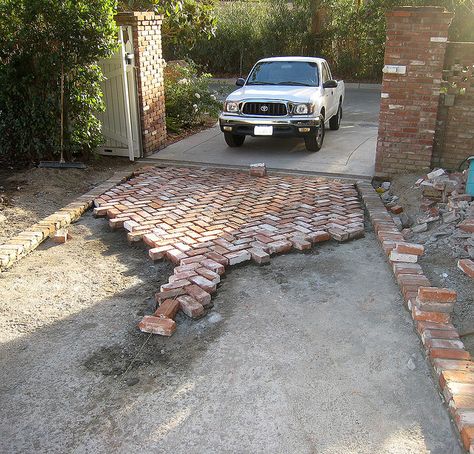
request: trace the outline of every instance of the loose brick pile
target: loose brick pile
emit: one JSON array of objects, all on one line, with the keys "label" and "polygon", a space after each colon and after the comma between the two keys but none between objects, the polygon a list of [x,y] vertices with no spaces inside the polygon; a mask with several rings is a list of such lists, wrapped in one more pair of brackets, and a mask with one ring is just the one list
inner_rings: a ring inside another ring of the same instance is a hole
[{"label": "loose brick pile", "polygon": [[379,196],[367,182],[358,182],[357,187],[365,205],[377,236],[385,252],[388,256],[395,276],[402,292],[405,303],[410,312],[421,340],[455,424],[460,433],[463,445],[467,451],[474,452],[474,363],[466,350],[457,330],[451,322],[450,316],[457,298],[455,290],[433,287],[416,260],[423,254],[423,246],[406,242],[384,206]]},{"label": "loose brick pile", "polygon": [[252,260],[259,264],[268,263],[272,254],[288,252],[293,248],[301,251],[310,249],[313,244],[333,238],[339,242],[364,236],[363,213],[354,185],[339,181],[289,176],[267,176],[253,177],[242,172],[224,170],[150,167],[128,181],[108,191],[95,201],[95,216],[108,216],[111,228],[126,228],[130,242],[143,240],[150,247],[149,254],[154,261],[165,258],[175,265],[174,273],[156,295],[157,302],[160,306],[153,316],[145,316],[139,326],[142,331],[170,336],[176,329],[174,318],[179,308],[188,316],[195,318],[202,316],[211,304],[211,297],[227,267]]}]

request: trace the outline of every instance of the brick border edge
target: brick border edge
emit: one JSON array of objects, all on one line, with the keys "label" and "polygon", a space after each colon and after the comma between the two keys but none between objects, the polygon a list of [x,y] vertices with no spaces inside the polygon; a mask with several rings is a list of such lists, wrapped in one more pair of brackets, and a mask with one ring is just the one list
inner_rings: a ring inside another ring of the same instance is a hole
[{"label": "brick border edge", "polygon": [[[416,263],[402,263],[389,260],[395,277],[403,295],[404,302],[413,319],[416,332],[419,336],[438,386],[439,390],[460,435],[462,443],[467,452],[474,453],[474,363],[459,336],[457,329],[452,325],[449,312],[454,304],[456,293],[451,290],[432,287],[421,267]],[[380,198],[369,182],[357,181],[356,187],[365,207],[377,237],[386,255],[390,258],[394,245],[404,240]],[[423,301],[427,293],[443,295],[438,301],[432,296],[429,303]],[[431,307],[420,309],[420,304],[432,304]]]},{"label": "brick border edge", "polygon": [[22,258],[37,248],[44,241],[60,229],[65,227],[78,220],[82,214],[92,207],[94,199],[113,187],[118,184],[124,182],[132,177],[138,170],[129,171],[115,172],[113,176],[86,193],[78,197],[70,203],[48,216],[42,219],[27,230],[21,232],[0,245],[0,272],[5,271]]}]

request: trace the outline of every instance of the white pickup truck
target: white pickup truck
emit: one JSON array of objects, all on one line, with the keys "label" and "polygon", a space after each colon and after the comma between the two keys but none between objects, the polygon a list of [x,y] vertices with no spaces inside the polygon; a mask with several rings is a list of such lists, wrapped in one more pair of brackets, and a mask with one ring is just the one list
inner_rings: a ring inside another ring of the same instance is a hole
[{"label": "white pickup truck", "polygon": [[326,123],[333,130],[338,130],[342,117],[342,109],[345,93],[344,82],[333,80],[328,64],[324,59],[307,57],[276,57],[259,60],[252,69],[247,79],[238,78],[236,85],[241,87],[229,95],[224,104],[224,109],[219,118],[219,123],[227,144],[231,147],[238,147],[243,144],[246,135],[257,136],[291,136],[304,137],[307,151],[319,151],[323,143]]}]

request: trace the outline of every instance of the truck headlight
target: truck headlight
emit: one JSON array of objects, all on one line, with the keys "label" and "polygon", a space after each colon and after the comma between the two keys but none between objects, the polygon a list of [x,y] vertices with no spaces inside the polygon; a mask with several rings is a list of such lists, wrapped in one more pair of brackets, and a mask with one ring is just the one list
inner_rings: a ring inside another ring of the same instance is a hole
[{"label": "truck headlight", "polygon": [[298,104],[294,105],[294,111],[293,109],[294,114],[301,115],[303,115],[311,113],[311,106],[307,104]]},{"label": "truck headlight", "polygon": [[226,102],[225,105],[225,111],[235,113],[239,111],[239,107],[237,102]]}]

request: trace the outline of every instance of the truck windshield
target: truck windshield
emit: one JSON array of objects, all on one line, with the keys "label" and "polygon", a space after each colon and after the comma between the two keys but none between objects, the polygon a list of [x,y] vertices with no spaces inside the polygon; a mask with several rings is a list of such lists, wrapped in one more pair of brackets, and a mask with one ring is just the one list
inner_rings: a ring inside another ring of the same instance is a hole
[{"label": "truck windshield", "polygon": [[295,61],[273,61],[271,62],[261,62],[256,65],[249,76],[247,81],[247,85],[277,85],[310,86],[319,86],[317,63],[313,62]]}]

